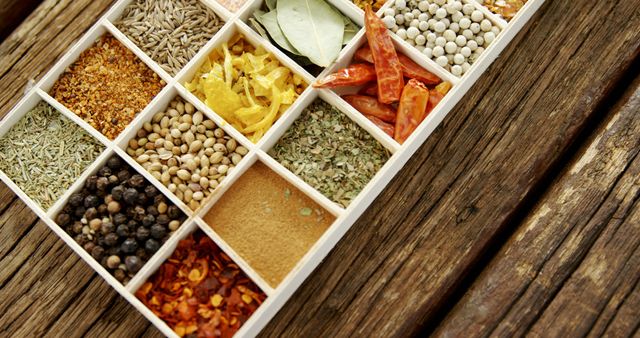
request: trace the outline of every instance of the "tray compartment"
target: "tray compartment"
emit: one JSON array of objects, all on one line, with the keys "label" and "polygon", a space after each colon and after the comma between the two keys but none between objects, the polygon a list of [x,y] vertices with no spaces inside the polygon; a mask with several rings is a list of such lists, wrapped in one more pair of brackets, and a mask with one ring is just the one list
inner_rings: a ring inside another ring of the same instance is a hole
[{"label": "tray compartment", "polygon": [[31,200],[39,205],[43,210],[47,210],[54,205],[93,162],[105,151],[106,147],[86,131],[65,116],[54,107],[50,105],[36,92],[32,91],[22,109],[11,117],[3,126],[0,136],[0,170],[20,188]]},{"label": "tray compartment", "polygon": [[[258,11],[270,12],[266,1],[256,1],[249,10],[247,10],[248,17],[243,18],[244,23],[251,28],[255,32],[263,37],[264,41],[268,41],[274,49],[277,49],[302,68],[311,77],[316,77],[332,65],[325,67],[318,66],[310,62],[306,57],[297,55],[284,49],[276,42],[272,39],[264,27],[259,23],[254,14]],[[351,30],[356,29],[352,31],[353,37],[341,47],[341,53],[347,46],[349,41],[353,40],[358,32],[362,29],[361,18],[358,12],[346,7],[345,11],[343,5],[339,7],[329,1],[325,2],[334,9],[338,13],[351,21],[349,28]],[[264,30],[264,35],[259,31]],[[336,60],[340,57],[338,56]]]},{"label": "tray compartment", "polygon": [[64,205],[54,217],[55,222],[62,228],[97,261],[106,269],[115,276],[118,281],[125,284],[140,270],[146,261],[157,252],[170,235],[178,229],[187,217],[153,185],[117,155],[112,155],[94,168],[95,170],[75,192],[69,195]]},{"label": "tray compartment", "polygon": [[288,182],[261,161],[256,161],[234,184],[232,188],[202,217],[217,234],[274,288],[283,280],[334,221],[335,217],[293,185]]},{"label": "tray compartment", "polygon": [[151,0],[134,0],[129,3],[118,17],[110,22],[147,55],[157,63],[159,67],[172,76],[176,75],[215,34],[220,30],[225,23],[222,15],[204,1],[192,0],[173,1]]},{"label": "tray compartment", "polygon": [[125,146],[127,153],[164,185],[179,199],[195,211],[200,207],[226,177],[242,160],[250,150],[228,134],[200,111],[195,109],[194,105],[177,94],[169,103],[147,120]]},{"label": "tray compartment", "polygon": [[[460,77],[469,70],[472,66],[497,37],[504,28],[504,22],[474,1],[456,1],[451,4],[441,0],[429,0],[419,2],[415,0],[398,0],[387,3],[380,13],[383,20],[389,29],[406,44],[415,48],[427,58],[431,59],[454,75]],[[460,8],[453,7],[455,2]]]},{"label": "tray compartment", "polygon": [[[314,188],[318,190],[326,197],[346,208],[389,158],[391,154],[387,149],[365,130],[338,109],[320,98],[316,98],[302,113],[276,145],[267,153],[286,168],[294,173]],[[348,138],[351,142],[346,144]]]},{"label": "tray compartment", "polygon": [[110,139],[115,139],[126,127],[160,92],[167,84],[150,67],[143,62],[114,36],[107,32],[102,35],[71,64],[66,69],[52,85],[50,91],[50,95],[79,116]]},{"label": "tray compartment", "polygon": [[[185,81],[184,87],[189,90],[217,114],[252,141],[257,142],[262,138],[279,118],[287,112],[308,86],[304,78],[292,71],[274,55],[263,48],[261,43],[255,43],[242,32],[227,32],[231,39],[224,41],[209,54],[196,70],[190,80]],[[274,86],[275,81],[281,83],[278,87]],[[225,60],[230,61],[225,68]],[[225,69],[234,69],[232,73]]]},{"label": "tray compartment", "polygon": [[154,314],[166,322],[179,337],[192,333],[201,335],[206,334],[212,335],[218,329],[222,335],[231,335],[239,330],[242,326],[260,306],[267,296],[241,269],[231,258],[224,253],[216,243],[201,230],[196,229],[172,246],[170,256],[162,263],[154,274],[138,288],[135,294]]}]

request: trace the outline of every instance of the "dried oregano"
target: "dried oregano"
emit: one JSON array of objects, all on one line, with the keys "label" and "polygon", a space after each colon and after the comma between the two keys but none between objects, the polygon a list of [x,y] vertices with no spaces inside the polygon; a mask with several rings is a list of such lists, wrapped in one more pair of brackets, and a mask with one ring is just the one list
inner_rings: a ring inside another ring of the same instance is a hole
[{"label": "dried oregano", "polygon": [[0,169],[31,198],[46,210],[53,204],[97,157],[104,150],[104,146],[73,122],[62,115],[45,102],[41,102],[13,126],[11,130],[0,139]]},{"label": "dried oregano", "polygon": [[391,154],[367,132],[335,108],[318,99],[303,111],[301,115],[278,143],[269,153],[284,166],[293,172],[330,199],[346,207],[358,194],[384,164]]}]

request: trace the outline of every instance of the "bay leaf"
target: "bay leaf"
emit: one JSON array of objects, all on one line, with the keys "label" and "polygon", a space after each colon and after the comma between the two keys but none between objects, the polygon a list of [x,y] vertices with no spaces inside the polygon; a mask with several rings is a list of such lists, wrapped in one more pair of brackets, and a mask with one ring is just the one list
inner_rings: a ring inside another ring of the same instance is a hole
[{"label": "bay leaf", "polygon": [[349,18],[345,16],[343,16],[344,21],[345,25],[344,29],[343,44],[344,45],[348,44],[355,36],[360,29],[360,27],[356,24]]},{"label": "bay leaf", "polygon": [[294,48],[317,65],[323,67],[329,66],[338,56],[342,46],[345,28],[343,16],[330,5],[323,0],[277,0],[277,21],[284,35]]},{"label": "bay leaf", "polygon": [[269,10],[271,11],[276,9],[276,4],[277,0],[265,0],[266,5]]},{"label": "bay leaf", "polygon": [[252,27],[264,38],[268,40],[269,39],[269,35],[268,34],[264,28],[258,21],[255,17],[252,17],[248,19],[248,20]]},{"label": "bay leaf", "polygon": [[273,10],[263,14],[256,18],[264,27],[273,41],[282,48],[296,55],[301,55],[292,44],[288,41],[283,32],[277,20],[277,10]]}]

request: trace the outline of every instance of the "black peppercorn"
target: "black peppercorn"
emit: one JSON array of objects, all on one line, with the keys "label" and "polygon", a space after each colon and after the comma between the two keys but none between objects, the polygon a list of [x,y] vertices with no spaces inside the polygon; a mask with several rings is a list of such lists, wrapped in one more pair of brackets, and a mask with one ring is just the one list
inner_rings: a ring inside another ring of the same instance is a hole
[{"label": "black peppercorn", "polygon": [[103,222],[101,226],[101,232],[104,234],[112,233],[115,231],[116,227],[112,222]]},{"label": "black peppercorn", "polygon": [[156,218],[156,222],[161,225],[164,226],[168,225],[170,221],[170,219],[168,215],[160,215]]},{"label": "black peppercorn", "polygon": [[116,230],[117,235],[121,237],[128,237],[130,233],[129,231],[129,227],[127,225],[123,224],[120,225],[119,224]]},{"label": "black peppercorn", "polygon": [[131,177],[131,175],[129,171],[127,170],[120,170],[117,175],[119,182],[123,183],[128,181]]},{"label": "black peppercorn", "polygon": [[148,239],[150,235],[150,231],[148,228],[144,227],[139,227],[136,232],[136,239],[139,241],[144,241]]},{"label": "black peppercorn", "polygon": [[151,227],[151,236],[156,239],[161,239],[166,235],[166,231],[167,232],[165,227],[159,224],[156,224]]},{"label": "black peppercorn", "polygon": [[153,200],[154,200],[153,204],[157,205],[163,202],[166,202],[165,196],[161,194],[157,195],[156,195]]},{"label": "black peppercorn", "polygon": [[142,266],[142,262],[141,259],[135,256],[127,256],[125,259],[125,264],[129,272],[134,273],[138,272]]},{"label": "black peppercorn", "polygon": [[107,166],[111,169],[114,170],[118,169],[122,166],[122,162],[120,158],[116,156],[112,156],[107,162]]},{"label": "black peppercorn", "polygon": [[111,194],[112,198],[116,201],[118,201],[122,200],[125,189],[123,186],[117,186],[112,189]]},{"label": "black peppercorn", "polygon": [[79,193],[75,193],[71,195],[69,200],[69,204],[74,207],[80,206],[83,202],[84,201],[84,197],[80,194]]},{"label": "black peppercorn", "polygon": [[84,244],[83,247],[87,252],[91,253],[94,247],[95,247],[95,243],[89,241]]},{"label": "black peppercorn", "polygon": [[148,239],[145,243],[145,249],[148,253],[152,254],[156,252],[160,248],[160,244],[157,240],[153,239]]},{"label": "black peppercorn", "polygon": [[95,190],[98,177],[94,175],[95,176],[90,176],[85,183],[85,188],[91,191]]},{"label": "black peppercorn", "polygon": [[113,175],[109,176],[108,180],[110,184],[115,184],[119,183],[119,180],[117,176],[112,174]]},{"label": "black peppercorn", "polygon": [[84,225],[81,222],[77,221],[72,225],[71,231],[72,230],[73,233],[78,234],[82,233],[82,229]]},{"label": "black peppercorn", "polygon": [[152,205],[147,208],[147,214],[152,215],[155,217],[159,215],[159,214],[158,210],[156,206]]},{"label": "black peppercorn", "polygon": [[109,177],[112,173],[111,169],[110,168],[105,166],[105,167],[100,168],[98,172],[98,176],[105,177],[105,178]]},{"label": "black peppercorn", "polygon": [[132,232],[136,230],[139,225],[135,220],[129,220],[127,225]]},{"label": "black peppercorn", "polygon": [[155,217],[152,215],[147,215],[143,218],[142,223],[143,225],[148,227],[149,226],[153,225],[154,222],[155,224]]},{"label": "black peppercorn", "polygon": [[103,215],[107,213],[108,211],[107,206],[106,204],[102,204],[98,206],[97,210],[99,214]]},{"label": "black peppercorn", "polygon": [[111,247],[117,245],[117,244],[119,237],[117,234],[112,232],[105,235],[104,240],[104,241],[106,245]]},{"label": "black peppercorn", "polygon": [[149,199],[148,198],[145,194],[141,193],[138,196],[138,204],[142,205],[146,205],[147,204]]},{"label": "black peppercorn", "polygon": [[128,181],[129,186],[133,187],[134,188],[141,188],[144,186],[145,182],[145,180],[143,176],[139,174],[136,174],[132,176],[131,177]]},{"label": "black peppercorn", "polygon": [[118,225],[125,224],[128,220],[126,216],[127,215],[121,214],[123,213],[118,213],[113,217],[113,221],[115,225]]},{"label": "black peppercorn", "polygon": [[103,247],[99,246],[94,246],[91,251],[91,256],[95,259],[99,261],[101,260],[103,256],[105,251]]},{"label": "black peppercorn", "polygon": [[114,276],[120,283],[124,282],[126,278],[126,274],[123,270],[119,269],[118,269],[114,271]]},{"label": "black peppercorn", "polygon": [[60,213],[56,218],[56,223],[59,225],[64,227],[64,226],[68,225],[71,221],[71,217],[70,215],[65,213]]},{"label": "black peppercorn", "polygon": [[145,193],[147,196],[147,197],[151,198],[155,197],[158,193],[158,191],[156,187],[152,185],[148,185],[145,189]]},{"label": "black peppercorn", "polygon": [[85,210],[84,217],[88,220],[98,218],[99,214],[97,210],[97,209],[92,207]]},{"label": "black peppercorn", "polygon": [[86,242],[86,240],[84,236],[80,233],[74,237],[74,239],[79,245],[83,246]]},{"label": "black peppercorn", "polygon": [[181,212],[179,208],[177,206],[173,205],[172,205],[168,207],[167,214],[169,218],[173,219],[177,219],[181,216]]},{"label": "black peppercorn", "polygon": [[137,243],[135,239],[131,238],[127,238],[121,245],[121,251],[126,254],[130,254],[135,252],[137,249]]},{"label": "black peppercorn", "polygon": [[99,191],[103,191],[107,189],[109,184],[109,179],[105,177],[100,177],[96,182],[96,187]]},{"label": "black peppercorn", "polygon": [[124,191],[123,198],[126,204],[132,205],[136,204],[136,203],[138,199],[138,193],[136,189],[132,188],[129,188]]},{"label": "black peppercorn", "polygon": [[100,203],[100,199],[98,196],[94,195],[90,195],[86,197],[85,196],[84,205],[87,208],[93,208],[97,207]]},{"label": "black peppercorn", "polygon": [[74,211],[74,216],[78,218],[83,218],[86,212],[86,208],[83,206],[78,206]]}]

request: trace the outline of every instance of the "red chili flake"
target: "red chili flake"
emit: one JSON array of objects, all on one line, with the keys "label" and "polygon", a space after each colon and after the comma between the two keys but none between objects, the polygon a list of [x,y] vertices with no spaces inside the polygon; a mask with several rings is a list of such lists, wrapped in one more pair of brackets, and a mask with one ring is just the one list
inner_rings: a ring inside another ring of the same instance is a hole
[{"label": "red chili flake", "polygon": [[180,242],[172,255],[147,282],[138,289],[136,296],[154,313],[163,320],[181,337],[189,335],[195,337],[232,337],[266,298],[265,294],[243,273],[235,263],[217,247],[210,238],[199,230]]}]

